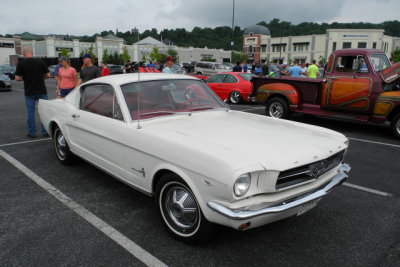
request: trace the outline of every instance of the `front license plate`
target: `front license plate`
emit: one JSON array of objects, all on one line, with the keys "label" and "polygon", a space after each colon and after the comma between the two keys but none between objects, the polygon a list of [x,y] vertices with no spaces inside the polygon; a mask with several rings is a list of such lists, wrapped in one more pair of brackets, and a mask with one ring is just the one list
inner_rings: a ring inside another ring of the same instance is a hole
[{"label": "front license plate", "polygon": [[315,199],[300,206],[300,208],[297,213],[297,216],[299,216],[305,213],[310,210],[316,206],[320,199]]}]

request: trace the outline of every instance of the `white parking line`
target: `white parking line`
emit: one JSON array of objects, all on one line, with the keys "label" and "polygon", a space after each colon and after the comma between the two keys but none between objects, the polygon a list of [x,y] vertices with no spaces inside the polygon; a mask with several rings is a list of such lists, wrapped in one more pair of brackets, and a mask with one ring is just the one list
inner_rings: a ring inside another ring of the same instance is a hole
[{"label": "white parking line", "polygon": [[30,143],[32,143],[42,141],[51,140],[51,138],[44,138],[35,140],[23,141],[19,142],[4,144],[0,144],[0,147],[2,147],[16,145]]},{"label": "white parking line", "polygon": [[387,143],[380,142],[367,140],[355,138],[351,138],[349,137],[348,139],[356,141],[365,142],[369,143],[382,145],[396,147],[400,147],[400,145],[391,144]]},{"label": "white parking line", "polygon": [[357,185],[345,182],[344,181],[343,185],[346,186],[363,191],[370,193],[387,197],[392,196],[392,194],[380,191]]},{"label": "white parking line", "polygon": [[77,203],[40,177],[17,160],[7,153],[0,149],[0,155],[37,184],[69,208],[114,241],[146,265],[151,266],[167,266],[162,262],[132,241],[102,220],[84,208],[84,207]]},{"label": "white parking line", "polygon": [[20,89],[16,89],[12,88],[12,90],[19,91],[25,92],[23,91],[25,90]]}]

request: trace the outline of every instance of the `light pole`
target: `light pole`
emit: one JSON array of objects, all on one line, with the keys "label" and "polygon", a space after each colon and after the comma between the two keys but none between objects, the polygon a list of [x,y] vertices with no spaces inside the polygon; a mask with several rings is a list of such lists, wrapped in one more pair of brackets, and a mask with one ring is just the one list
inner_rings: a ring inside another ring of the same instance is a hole
[{"label": "light pole", "polygon": [[233,0],[233,7],[232,22],[232,33],[231,48],[231,64],[233,60],[233,56],[234,40],[234,14],[235,0]]}]

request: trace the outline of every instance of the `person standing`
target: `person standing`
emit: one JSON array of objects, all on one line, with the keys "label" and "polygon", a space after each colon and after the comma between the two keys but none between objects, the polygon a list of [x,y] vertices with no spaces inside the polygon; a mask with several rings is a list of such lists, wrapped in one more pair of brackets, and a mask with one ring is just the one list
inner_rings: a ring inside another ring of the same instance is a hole
[{"label": "person standing", "polygon": [[109,74],[109,70],[105,62],[103,62],[105,61],[101,62],[102,70],[101,69],[101,74],[102,78],[104,76],[108,76]]},{"label": "person standing", "polygon": [[301,73],[301,69],[299,65],[298,66],[298,61],[296,60],[294,60],[293,64],[295,65],[291,67],[289,71],[290,76],[295,77],[300,77]]},{"label": "person standing", "polygon": [[280,75],[280,71],[278,67],[276,65],[276,61],[275,59],[273,60],[272,61],[269,66],[268,73],[268,77],[279,77]]},{"label": "person standing", "polygon": [[67,57],[63,56],[60,57],[61,66],[63,66],[59,69],[59,73],[60,85],[57,89],[57,95],[63,98],[69,94],[78,84],[77,72],[76,72],[75,68],[69,66],[68,59]]},{"label": "person standing", "polygon": [[237,62],[236,66],[234,67],[233,68],[233,72],[242,72],[242,67],[240,66],[240,62]]},{"label": "person standing", "polygon": [[243,72],[246,73],[247,73],[248,69],[247,63],[246,60],[243,64]]},{"label": "person standing", "polygon": [[318,78],[318,72],[319,74],[318,68],[316,64],[316,60],[314,58],[312,61],[312,64],[308,67],[307,72],[308,78]]},{"label": "person standing", "polygon": [[81,69],[80,77],[79,80],[78,85],[79,85],[90,80],[100,77],[101,75],[100,71],[98,67],[93,65],[92,61],[91,63],[91,58],[90,54],[84,54],[83,57],[84,68]]},{"label": "person standing", "polygon": [[172,66],[174,62],[174,60],[171,56],[167,56],[166,59],[165,67],[164,67],[162,71],[163,73],[167,73],[171,74],[173,73],[171,69]]},{"label": "person standing", "polygon": [[54,79],[55,77],[57,84],[58,89],[60,85],[59,74],[59,70],[61,66],[61,62],[59,61],[54,70]]},{"label": "person standing", "polygon": [[132,65],[130,61],[131,60],[128,60],[124,67],[125,74],[126,73],[132,73],[133,71]]},{"label": "person standing", "polygon": [[[42,60],[37,58],[33,58],[33,52],[31,48],[27,46],[23,47],[23,52],[24,60],[18,62],[16,70],[15,81],[24,81],[24,88],[25,102],[27,110],[27,117],[28,133],[27,137],[32,138],[36,137],[35,109],[35,106],[39,99],[48,99],[47,91],[44,80],[50,77],[50,73],[48,68]],[[49,136],[42,124],[41,127],[42,137],[47,137]]]},{"label": "person standing", "polygon": [[307,70],[306,63],[302,63],[301,66],[301,73],[300,77],[307,77]]}]

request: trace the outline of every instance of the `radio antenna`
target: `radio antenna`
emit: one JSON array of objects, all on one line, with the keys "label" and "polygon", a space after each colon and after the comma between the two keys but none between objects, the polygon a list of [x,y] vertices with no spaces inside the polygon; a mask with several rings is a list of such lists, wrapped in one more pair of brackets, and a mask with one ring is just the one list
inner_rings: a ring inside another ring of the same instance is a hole
[{"label": "radio antenna", "polygon": [[140,65],[139,63],[137,70],[138,68],[138,82],[137,80],[138,86],[138,109],[137,107],[138,113],[138,120],[137,129],[142,129],[141,125],[140,124],[140,93],[141,89],[140,84]]}]

